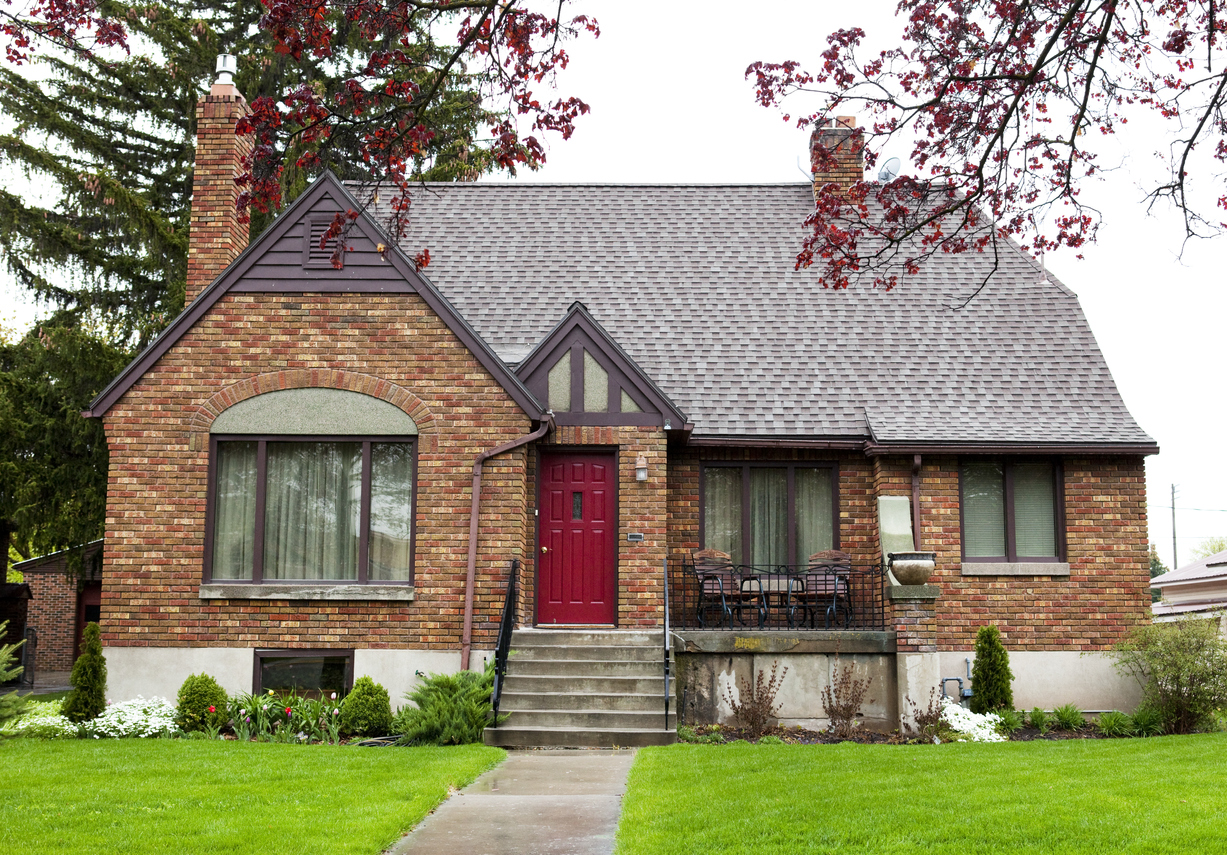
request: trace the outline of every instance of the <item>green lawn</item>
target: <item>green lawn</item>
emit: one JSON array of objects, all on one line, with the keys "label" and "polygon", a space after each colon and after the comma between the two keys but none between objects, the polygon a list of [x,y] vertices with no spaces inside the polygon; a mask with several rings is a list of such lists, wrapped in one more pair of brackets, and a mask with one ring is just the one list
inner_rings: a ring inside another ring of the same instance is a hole
[{"label": "green lawn", "polygon": [[618,855],[738,853],[946,853],[964,855],[992,853],[1227,853],[1227,734],[1143,739],[916,746],[684,745],[640,750],[632,770],[618,833]]},{"label": "green lawn", "polygon": [[0,852],[50,853],[218,855],[225,853],[360,853],[377,855],[445,798],[449,787],[462,787],[506,756],[501,749],[472,746],[445,748],[363,748],[151,739],[46,741],[31,739],[0,740]]}]

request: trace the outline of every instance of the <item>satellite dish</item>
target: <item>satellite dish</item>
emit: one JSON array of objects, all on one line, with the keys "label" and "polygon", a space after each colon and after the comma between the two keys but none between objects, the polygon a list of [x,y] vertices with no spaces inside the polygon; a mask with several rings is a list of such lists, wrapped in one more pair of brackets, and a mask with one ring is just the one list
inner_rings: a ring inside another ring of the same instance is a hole
[{"label": "satellite dish", "polygon": [[890,157],[883,165],[878,176],[879,180],[883,182],[890,182],[898,175],[901,167],[901,162],[899,158],[895,157]]}]

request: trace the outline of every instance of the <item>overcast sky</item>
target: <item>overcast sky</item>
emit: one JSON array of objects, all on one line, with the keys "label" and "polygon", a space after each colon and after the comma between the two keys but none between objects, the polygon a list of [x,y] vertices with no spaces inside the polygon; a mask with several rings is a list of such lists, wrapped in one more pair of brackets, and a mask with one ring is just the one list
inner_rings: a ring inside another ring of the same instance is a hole
[{"label": "overcast sky", "polygon": [[[813,65],[828,32],[841,27],[860,25],[881,45],[901,30],[891,15],[893,3],[836,4],[804,2],[729,3],[622,0],[578,0],[572,8],[597,16],[603,35],[574,43],[563,89],[584,99],[593,108],[570,141],[551,141],[546,169],[516,180],[570,182],[785,182],[802,180],[808,134],[755,104],[743,71],[752,61],[794,59]],[[1181,223],[1167,210],[1147,217],[1135,179],[1152,169],[1158,137],[1123,139],[1103,155],[1122,166],[1105,183],[1087,188],[1085,197],[1106,211],[1099,243],[1084,251],[1085,261],[1062,255],[1048,256],[1047,265],[1079,298],[1129,409],[1163,451],[1147,461],[1151,539],[1169,566],[1172,556],[1170,484],[1178,484],[1177,517],[1181,563],[1187,563],[1192,547],[1205,537],[1227,535],[1227,405],[1224,339],[1227,335],[1226,237],[1181,248]],[[5,292],[5,317],[28,323],[34,312],[10,287]]]}]

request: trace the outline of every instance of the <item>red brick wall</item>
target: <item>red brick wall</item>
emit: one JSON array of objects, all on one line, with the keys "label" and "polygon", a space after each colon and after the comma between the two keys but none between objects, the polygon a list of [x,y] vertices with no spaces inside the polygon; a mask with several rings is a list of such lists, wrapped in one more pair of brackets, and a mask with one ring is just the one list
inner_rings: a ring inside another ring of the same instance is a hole
[{"label": "red brick wall", "polygon": [[[1010,650],[1105,650],[1132,626],[1149,619],[1149,584],[1144,459],[1139,457],[1064,458],[1064,480],[1067,556],[1070,566],[1070,577],[1023,576],[1019,577],[962,576],[957,458],[925,456],[921,473],[922,546],[938,552],[938,569],[931,583],[942,588],[937,604],[938,647],[944,650],[971,649],[979,626],[996,623]],[[905,471],[910,480],[911,459],[889,461],[896,471]]]},{"label": "red brick wall", "polygon": [[[938,553],[937,571],[930,583],[941,587],[935,613],[938,650],[972,648],[977,628],[987,623],[997,624],[1011,650],[1105,650],[1130,627],[1149,618],[1149,585],[1144,460],[1139,457],[1065,458],[1064,483],[1068,557],[1072,574],[1067,578],[962,576],[957,458],[926,455],[921,472],[921,545]],[[858,454],[749,449],[684,448],[670,460],[669,509],[670,519],[669,554],[684,555],[699,546],[699,465],[701,460],[835,460],[839,461],[840,545],[859,567],[879,560],[875,494],[911,496],[911,457],[868,459]],[[906,622],[917,616],[910,605],[897,607],[887,619]]]},{"label": "red brick wall", "polygon": [[[104,417],[111,456],[102,612],[105,646],[208,646],[456,648],[461,636],[473,460],[480,452],[523,435],[532,428],[525,414],[417,295],[337,294],[229,294],[217,303]],[[412,414],[419,426],[416,520],[415,602],[201,601],[196,594],[201,581],[208,455],[207,428],[218,411],[258,391],[304,385],[359,389],[381,396]],[[485,464],[475,603],[474,646],[492,646],[505,589],[508,561],[524,553],[526,450],[519,449]]]},{"label": "red brick wall", "polygon": [[28,603],[27,626],[34,627],[38,633],[35,666],[39,671],[63,671],[70,670],[76,657],[74,647],[77,610],[77,583],[62,571],[26,572],[25,581],[30,587],[34,598]]}]

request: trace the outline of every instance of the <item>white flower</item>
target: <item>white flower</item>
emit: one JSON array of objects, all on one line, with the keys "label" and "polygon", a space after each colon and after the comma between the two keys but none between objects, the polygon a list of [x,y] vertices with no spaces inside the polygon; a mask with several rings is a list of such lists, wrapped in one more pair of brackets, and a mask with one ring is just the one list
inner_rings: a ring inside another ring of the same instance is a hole
[{"label": "white flower", "polygon": [[1008,740],[995,730],[1000,722],[1000,717],[993,713],[977,714],[965,709],[950,698],[944,698],[942,709],[942,718],[957,735],[960,741],[987,742],[1001,742]]},{"label": "white flower", "polygon": [[96,738],[155,737],[174,729],[176,708],[163,698],[146,699],[139,697],[133,700],[112,705],[101,715],[84,725],[87,732]]}]

